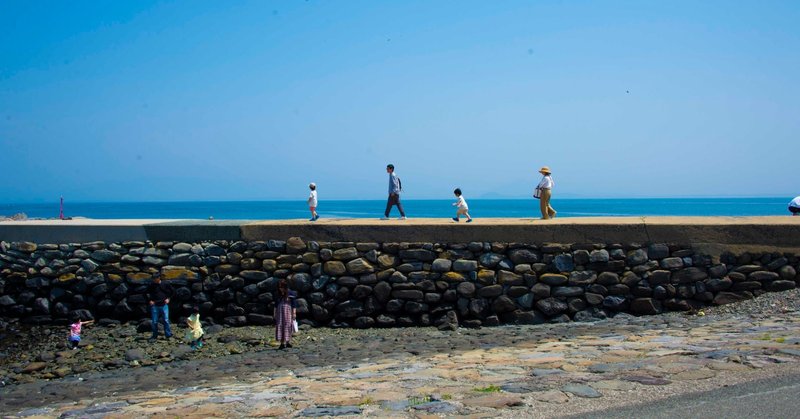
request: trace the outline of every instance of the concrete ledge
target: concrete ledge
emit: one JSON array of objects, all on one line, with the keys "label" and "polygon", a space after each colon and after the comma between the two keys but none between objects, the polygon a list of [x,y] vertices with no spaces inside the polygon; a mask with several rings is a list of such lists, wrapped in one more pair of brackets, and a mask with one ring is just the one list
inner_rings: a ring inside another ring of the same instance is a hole
[{"label": "concrete ledge", "polygon": [[212,221],[184,220],[152,224],[148,224],[144,226],[148,239],[152,241],[174,241],[197,242],[215,240],[241,240],[241,225],[249,221],[236,220],[232,221]]},{"label": "concrete ledge", "polygon": [[65,220],[29,221],[0,222],[0,240],[9,241],[28,241],[40,243],[77,243],[95,241],[105,241],[109,242],[130,240],[141,241],[147,240],[147,235],[144,227],[145,223],[157,222],[161,220],[97,220],[81,219],[79,220]]},{"label": "concrete ledge", "polygon": [[239,240],[241,236],[241,224],[249,222],[240,220],[228,221],[180,220],[105,220],[82,219],[78,220],[57,220],[0,222],[0,240],[9,241],[28,241],[40,243],[78,243],[96,241],[117,242],[130,240],[145,241],[190,241],[225,240]]},{"label": "concrete ledge", "polygon": [[314,223],[306,221],[271,221],[246,224],[242,226],[242,239],[247,240],[261,240],[297,236],[307,240],[329,241],[420,242],[459,243],[474,241],[487,241],[537,243],[549,242],[556,243],[646,243],[650,242],[669,243],[735,245],[752,245],[784,249],[800,249],[800,217],[594,217],[590,218],[568,218],[549,220],[515,219],[478,219],[469,224],[439,219],[411,219],[403,221],[395,220],[321,220]]},{"label": "concrete ledge", "polygon": [[159,241],[254,240],[285,239],[291,237],[322,241],[421,242],[460,243],[475,241],[490,241],[536,243],[640,243],[655,242],[748,248],[794,250],[800,249],[800,217],[595,217],[591,218],[567,218],[551,220],[515,219],[478,219],[470,224],[454,222],[442,219],[418,219],[381,221],[370,219],[324,219],[313,223],[303,220],[262,221],[148,220],[61,220],[6,222],[0,223],[0,241],[30,241],[40,243],[67,243],[71,242],[143,240]]}]

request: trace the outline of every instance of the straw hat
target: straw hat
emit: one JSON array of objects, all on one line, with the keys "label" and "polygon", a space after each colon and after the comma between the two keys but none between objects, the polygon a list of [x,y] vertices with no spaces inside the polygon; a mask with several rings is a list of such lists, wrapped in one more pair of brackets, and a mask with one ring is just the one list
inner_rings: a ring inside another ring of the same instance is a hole
[{"label": "straw hat", "polygon": [[551,174],[551,170],[550,169],[548,166],[543,166],[539,171],[540,173],[545,174]]}]

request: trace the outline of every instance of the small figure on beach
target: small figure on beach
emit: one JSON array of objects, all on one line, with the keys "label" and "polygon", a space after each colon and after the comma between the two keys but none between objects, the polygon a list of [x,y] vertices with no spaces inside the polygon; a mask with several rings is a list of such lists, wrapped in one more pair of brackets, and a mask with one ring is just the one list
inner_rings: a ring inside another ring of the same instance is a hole
[{"label": "small figure on beach", "polygon": [[187,318],[186,322],[189,329],[186,334],[185,340],[190,344],[192,350],[196,350],[202,348],[204,341],[204,333],[200,319],[200,311],[198,306],[194,306],[191,315]]},{"label": "small figure on beach", "polygon": [[291,339],[295,330],[296,318],[296,300],[297,296],[296,292],[289,289],[286,278],[279,280],[273,316],[276,326],[276,340],[281,343],[278,349],[292,348]]},{"label": "small figure on beach", "polygon": [[400,179],[394,172],[395,169],[393,163],[386,166],[386,170],[389,175],[389,186],[388,191],[389,195],[384,216],[381,220],[389,220],[390,213],[392,206],[396,205],[400,213],[399,220],[405,220],[406,218],[400,199],[400,194],[402,190],[402,185]]},{"label": "small figure on beach", "polygon": [[313,182],[309,184],[310,194],[307,200],[308,204],[311,214],[311,219],[308,221],[315,221],[319,219],[319,216],[316,210],[318,203],[316,187],[316,184]]},{"label": "small figure on beach", "polygon": [[459,222],[461,214],[467,216],[467,223],[472,222],[472,219],[468,212],[468,206],[466,201],[459,187],[454,190],[454,194],[457,199],[452,205],[457,207],[457,211],[456,216],[452,218],[455,222]]},{"label": "small figure on beach", "polygon": [[796,196],[792,201],[791,200],[788,206],[788,210],[792,213],[793,216],[800,216],[800,196]]},{"label": "small figure on beach", "polygon": [[81,339],[82,326],[87,325],[93,323],[93,320],[85,321],[81,321],[80,316],[75,313],[72,317],[70,327],[68,341],[71,345],[71,349],[77,350]]},{"label": "small figure on beach", "polygon": [[542,215],[541,219],[547,220],[556,217],[557,212],[552,208],[550,204],[552,189],[554,186],[554,182],[551,175],[551,171],[548,166],[544,166],[538,171],[543,176],[536,188],[534,193],[534,197],[540,200],[540,210]]},{"label": "small figure on beach", "polygon": [[162,282],[159,271],[153,275],[153,281],[148,288],[147,292],[151,313],[151,323],[152,334],[150,340],[152,342],[156,340],[158,336],[158,323],[163,322],[165,336],[168,340],[172,337],[172,333],[169,320],[169,301],[175,292],[169,284]]}]

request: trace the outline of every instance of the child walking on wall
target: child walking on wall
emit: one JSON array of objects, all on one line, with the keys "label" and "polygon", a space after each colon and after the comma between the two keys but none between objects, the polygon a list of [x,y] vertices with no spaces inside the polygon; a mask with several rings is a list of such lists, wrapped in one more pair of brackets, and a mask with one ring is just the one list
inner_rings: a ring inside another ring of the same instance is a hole
[{"label": "child walking on wall", "polygon": [[465,200],[459,187],[454,190],[454,193],[457,199],[453,206],[457,206],[457,210],[456,217],[451,218],[455,221],[459,223],[461,214],[467,216],[467,223],[472,222],[472,219],[468,212],[468,206]]},{"label": "child walking on wall", "polygon": [[311,212],[311,219],[308,221],[315,221],[320,218],[316,211],[316,208],[318,204],[316,186],[316,184],[312,182],[309,186],[311,191],[307,201]]}]

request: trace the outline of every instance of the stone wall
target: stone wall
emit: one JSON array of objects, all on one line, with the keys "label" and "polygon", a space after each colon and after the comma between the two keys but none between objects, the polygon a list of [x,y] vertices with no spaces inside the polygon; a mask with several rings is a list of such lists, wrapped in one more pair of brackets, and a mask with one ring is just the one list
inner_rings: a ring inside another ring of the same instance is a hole
[{"label": "stone wall", "polygon": [[285,241],[143,242],[139,241],[62,244],[37,244],[29,242],[0,242],[0,316],[36,323],[63,323],[72,312],[106,323],[146,319],[148,315],[145,291],[156,271],[177,290],[170,307],[175,318],[185,315],[197,304],[206,319],[235,326],[250,324],[261,325],[272,324],[273,295],[279,278],[287,278],[299,295],[299,321],[316,326],[375,327],[435,325],[441,328],[519,323],[587,321],[609,317],[617,313],[652,314],[673,310],[688,310],[750,298],[768,291],[781,291],[797,287],[800,258],[790,253],[724,253],[717,259],[695,252],[689,245],[665,244],[533,244],[482,242],[445,244],[431,243],[380,243],[320,242],[291,238]]}]

